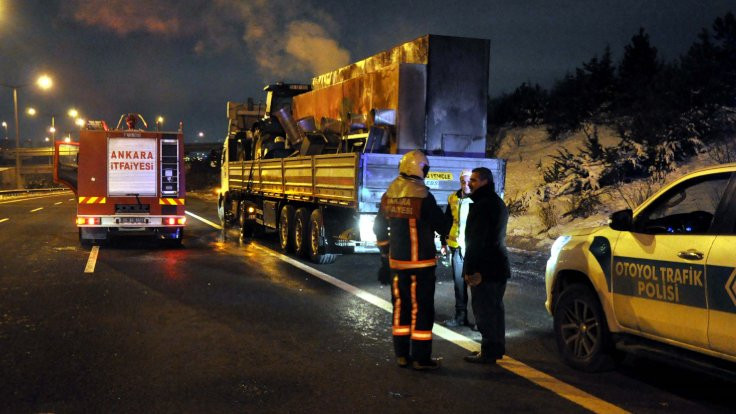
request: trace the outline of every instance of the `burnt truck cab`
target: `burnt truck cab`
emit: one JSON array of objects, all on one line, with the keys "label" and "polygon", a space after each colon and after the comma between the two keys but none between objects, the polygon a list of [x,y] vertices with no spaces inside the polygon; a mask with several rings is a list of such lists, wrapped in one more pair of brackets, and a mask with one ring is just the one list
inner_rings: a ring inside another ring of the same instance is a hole
[{"label": "burnt truck cab", "polygon": [[181,243],[185,221],[185,192],[183,162],[183,132],[146,131],[139,129],[119,129],[109,130],[103,122],[90,121],[80,133],[79,143],[59,141],[55,142],[54,167],[54,180],[72,189],[77,197],[77,209],[76,224],[78,228],[80,242],[86,244],[98,241],[104,241],[116,236],[137,235],[148,235],[177,244]]}]

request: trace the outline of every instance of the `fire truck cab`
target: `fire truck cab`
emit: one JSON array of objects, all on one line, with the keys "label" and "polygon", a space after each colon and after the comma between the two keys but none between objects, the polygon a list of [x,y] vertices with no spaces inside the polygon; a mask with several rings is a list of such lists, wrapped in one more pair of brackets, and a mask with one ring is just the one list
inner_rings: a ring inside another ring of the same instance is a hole
[{"label": "fire truck cab", "polygon": [[136,235],[150,235],[177,245],[181,244],[185,222],[185,188],[183,166],[183,132],[147,131],[135,128],[135,115],[129,115],[124,129],[108,129],[104,121],[90,121],[80,133],[79,142],[55,141],[54,168],[54,181],[68,186],[77,195],[77,208],[76,223],[81,244],[106,241],[115,236]]}]

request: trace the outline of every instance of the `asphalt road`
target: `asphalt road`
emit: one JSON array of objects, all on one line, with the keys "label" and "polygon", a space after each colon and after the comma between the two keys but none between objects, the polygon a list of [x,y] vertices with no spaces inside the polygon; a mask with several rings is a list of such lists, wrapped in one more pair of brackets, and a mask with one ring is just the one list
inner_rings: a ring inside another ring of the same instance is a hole
[{"label": "asphalt road", "polygon": [[[507,411],[582,412],[581,397],[597,411],[622,410],[637,412],[728,412],[733,408],[729,392],[736,384],[654,361],[630,357],[616,371],[587,375],[568,368],[559,361],[551,330],[551,319],[544,309],[543,254],[513,251],[513,274],[506,296],[509,359],[498,367],[474,366],[461,361],[479,335],[463,327],[434,340],[434,354],[444,357],[442,370],[425,373],[395,367],[392,353],[389,312],[363,299],[389,300],[390,292],[375,281],[376,255],[341,256],[334,265],[308,265],[349,285],[326,283],[315,271],[298,268],[276,252],[274,237],[242,245],[232,231],[224,241],[221,232],[190,215],[183,248],[164,248],[148,240],[128,239],[100,247],[93,272],[87,273],[91,250],[80,246],[74,224],[75,202],[70,192],[62,195],[0,203],[0,411],[7,412],[485,412]],[[439,268],[436,305],[437,322],[451,317],[454,304],[449,269]],[[189,197],[187,211],[217,223],[214,204]]]}]

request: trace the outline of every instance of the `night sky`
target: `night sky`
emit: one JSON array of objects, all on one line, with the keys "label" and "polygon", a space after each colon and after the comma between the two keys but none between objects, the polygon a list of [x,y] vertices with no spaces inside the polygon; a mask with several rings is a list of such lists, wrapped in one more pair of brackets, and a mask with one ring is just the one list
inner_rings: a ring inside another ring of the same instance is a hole
[{"label": "night sky", "polygon": [[[250,96],[262,100],[262,86],[275,81],[309,82],[312,75],[325,72],[428,33],[491,39],[490,93],[493,97],[512,90],[524,81],[548,86],[610,45],[615,59],[621,57],[624,45],[643,26],[663,59],[671,60],[685,52],[703,27],[710,28],[714,19],[736,10],[733,0],[657,0],[561,1],[548,0],[466,1],[429,0],[425,1],[235,0],[0,0],[0,84],[31,84],[19,90],[22,140],[30,138],[40,146],[52,113],[56,119],[58,137],[74,127],[66,112],[75,106],[86,119],[104,119],[114,126],[122,112],[140,112],[151,125],[159,114],[165,118],[164,129],[175,129],[182,120],[188,141],[194,141],[199,130],[206,134],[200,141],[220,141],[226,130],[225,101],[243,101]],[[0,86],[0,121],[8,122],[8,135],[14,143],[12,91]],[[40,73],[48,73],[55,81],[53,89],[42,94],[32,85]],[[24,113],[29,105],[40,111],[35,120]]]}]

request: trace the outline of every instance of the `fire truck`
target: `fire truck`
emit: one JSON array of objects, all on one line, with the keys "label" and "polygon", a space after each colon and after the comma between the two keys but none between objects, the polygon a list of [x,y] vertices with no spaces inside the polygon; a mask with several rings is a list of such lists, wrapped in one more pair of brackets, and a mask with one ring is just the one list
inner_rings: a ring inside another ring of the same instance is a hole
[{"label": "fire truck", "polygon": [[[84,245],[106,241],[116,236],[137,235],[153,236],[173,245],[181,245],[186,220],[185,213],[185,187],[183,165],[183,134],[180,128],[177,132],[148,131],[135,127],[138,121],[147,126],[144,119],[139,114],[123,114],[115,129],[109,129],[104,121],[90,121],[80,132],[79,142],[55,141],[54,166],[54,181],[70,188],[77,197],[77,210],[76,221],[80,242]],[[125,127],[120,126],[125,117]]]},{"label": "fire truck", "polygon": [[240,227],[242,237],[254,237],[266,231],[277,231],[281,249],[323,264],[334,262],[337,254],[378,251],[372,228],[382,195],[398,173],[398,164],[403,154],[414,149],[423,149],[429,156],[431,169],[425,181],[440,205],[445,205],[449,194],[458,190],[461,170],[484,166],[492,170],[497,193],[504,194],[505,160],[485,158],[490,40],[431,35],[425,35],[345,67],[314,77],[311,84],[274,83],[265,87],[265,104],[227,102],[228,134],[223,145],[220,195],[217,212],[224,227]]}]

